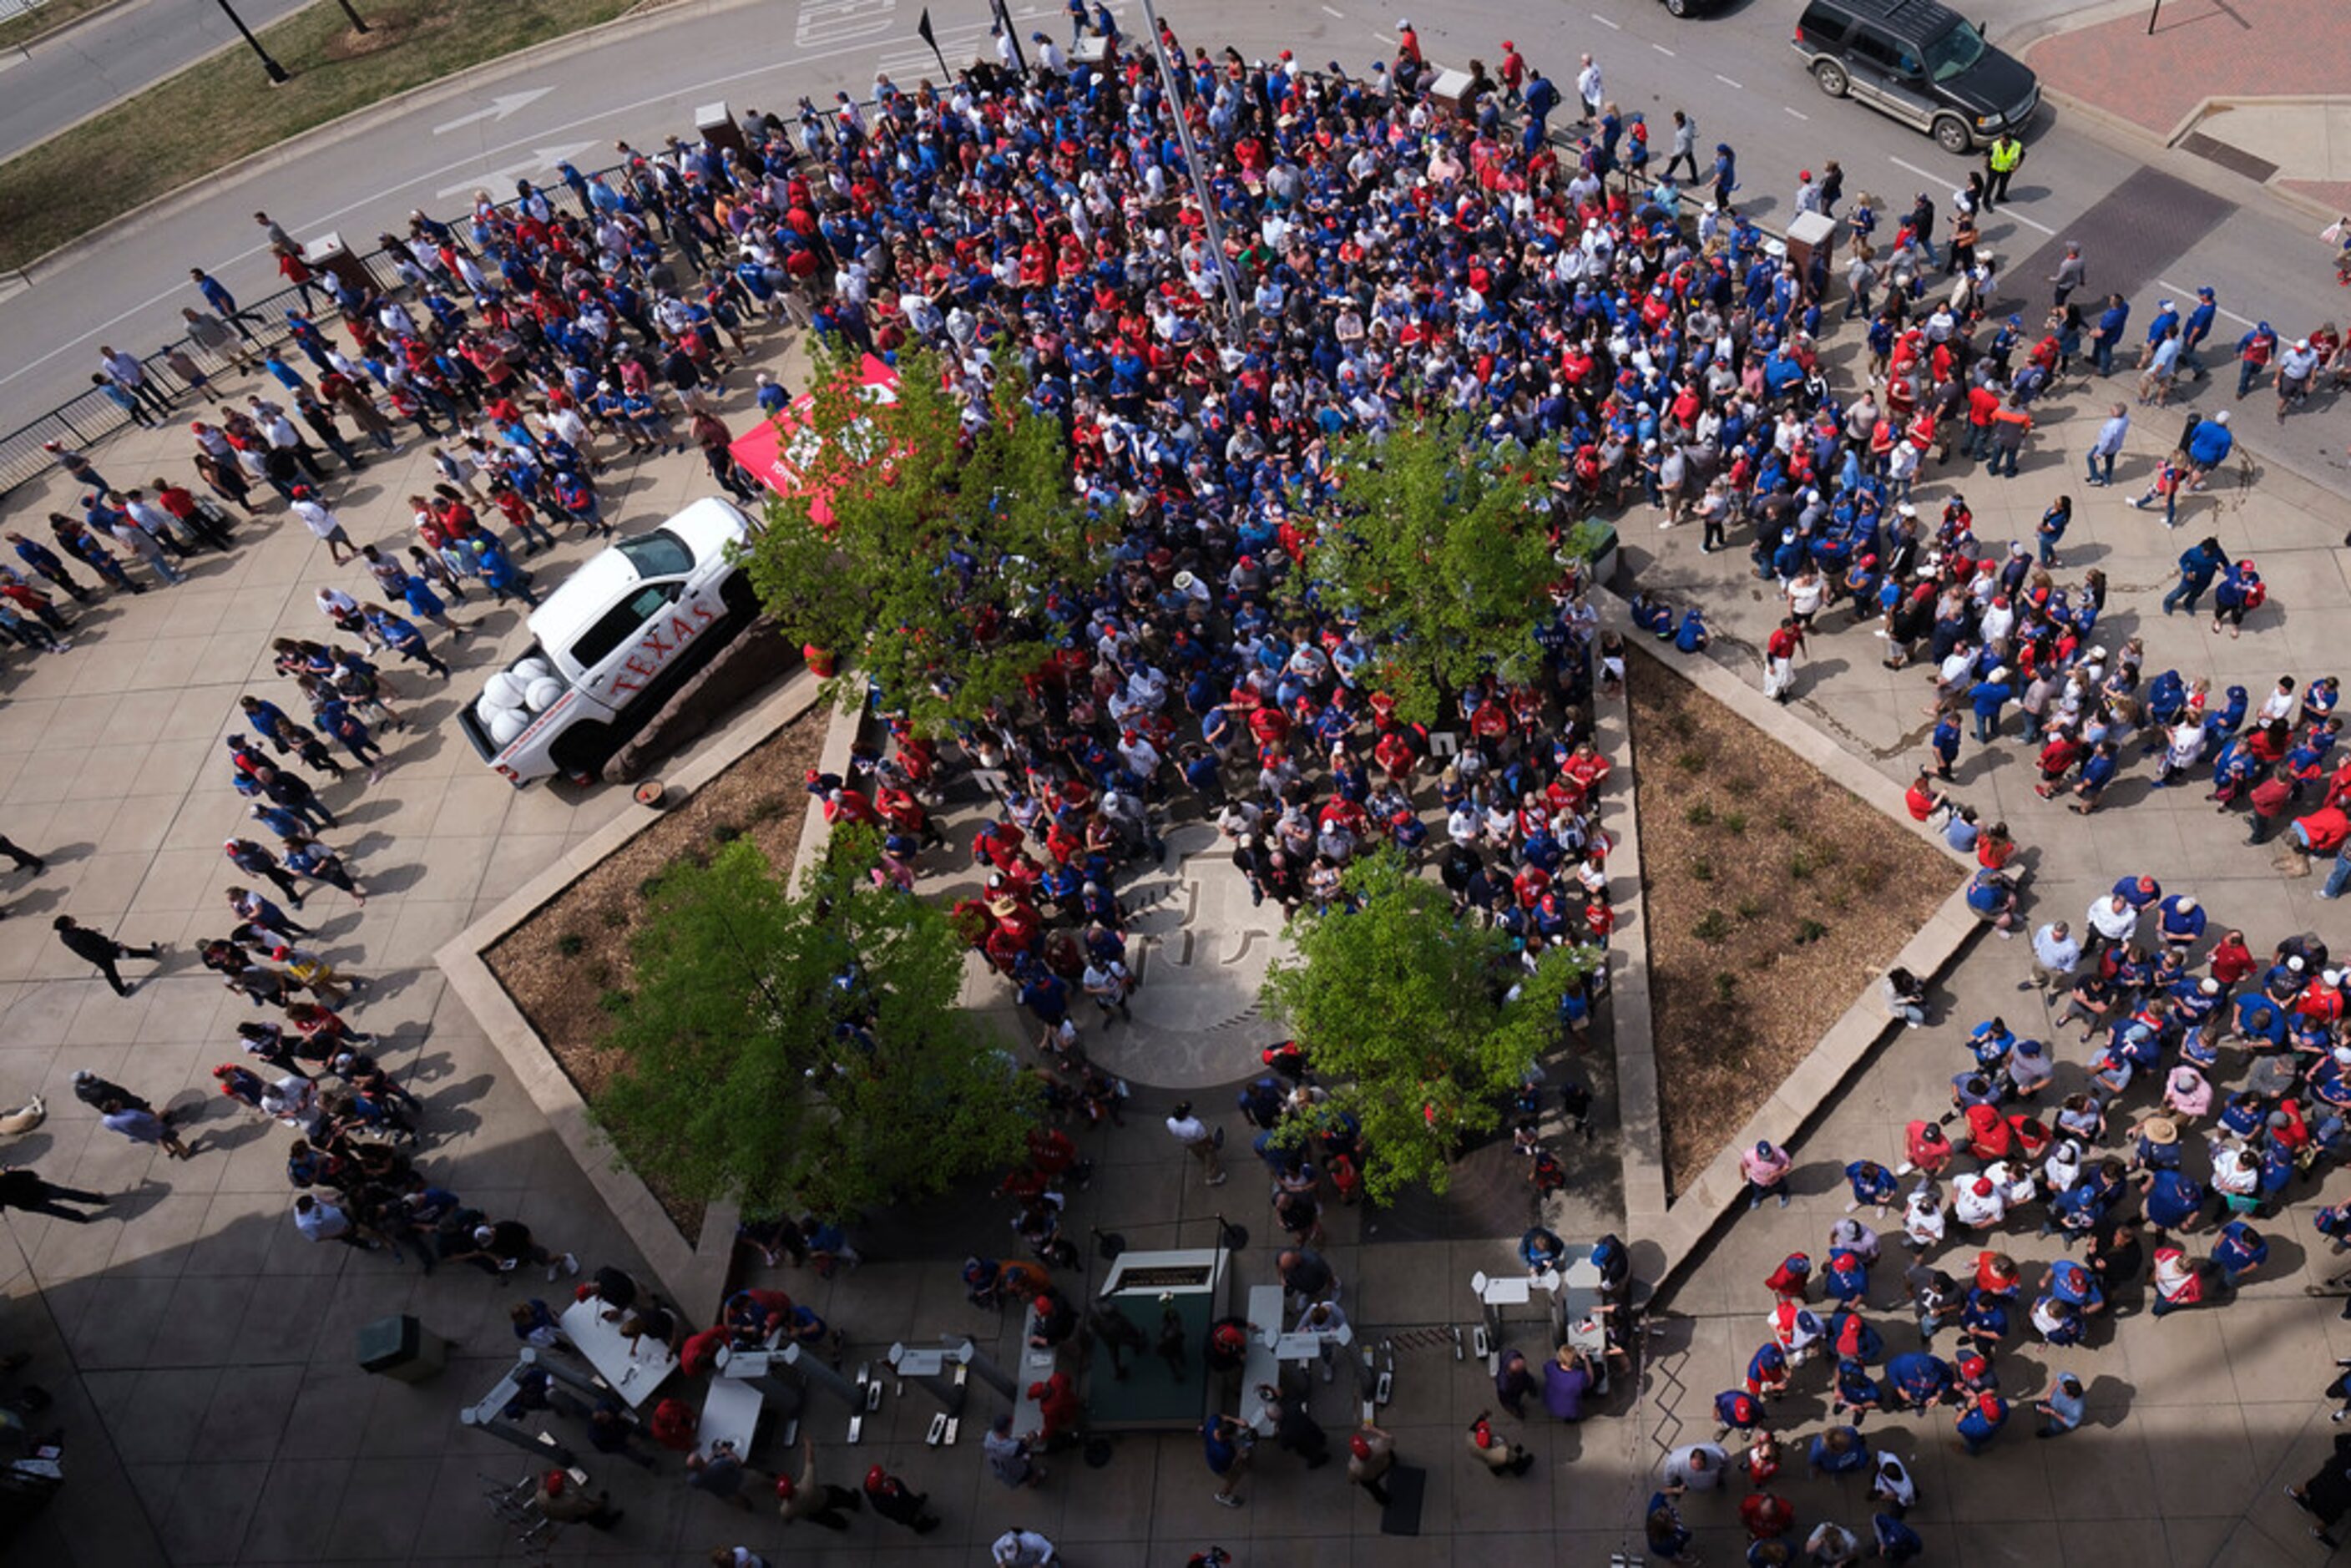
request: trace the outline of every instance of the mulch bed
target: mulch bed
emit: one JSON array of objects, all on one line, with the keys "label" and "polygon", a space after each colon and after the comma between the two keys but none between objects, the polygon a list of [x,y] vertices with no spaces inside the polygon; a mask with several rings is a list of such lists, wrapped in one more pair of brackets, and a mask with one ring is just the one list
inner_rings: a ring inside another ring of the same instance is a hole
[{"label": "mulch bed", "polygon": [[[611,1023],[611,1004],[632,981],[632,945],[645,911],[644,887],[667,867],[689,854],[703,854],[737,836],[748,836],[784,872],[792,866],[810,800],[804,778],[820,754],[831,709],[820,702],[706,783],[684,803],[673,808],[521,924],[484,955],[485,961],[583,1097],[593,1100],[619,1065],[599,1047]],[[649,1186],[689,1240],[700,1233],[704,1207]]]},{"label": "mulch bed", "polygon": [[1646,914],[1647,950],[1668,1190],[1683,1191],[1886,966],[1960,880],[1952,862],[1635,646],[1627,671]]}]

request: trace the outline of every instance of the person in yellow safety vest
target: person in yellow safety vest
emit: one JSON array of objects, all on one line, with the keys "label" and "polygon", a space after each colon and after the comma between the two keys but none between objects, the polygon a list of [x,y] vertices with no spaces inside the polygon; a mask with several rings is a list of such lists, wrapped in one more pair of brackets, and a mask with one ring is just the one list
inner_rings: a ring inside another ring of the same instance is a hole
[{"label": "person in yellow safety vest", "polygon": [[2008,200],[2010,177],[2024,159],[2026,148],[2012,132],[2004,132],[1986,149],[1986,189],[1980,204],[1984,212],[1991,212],[1997,202]]}]

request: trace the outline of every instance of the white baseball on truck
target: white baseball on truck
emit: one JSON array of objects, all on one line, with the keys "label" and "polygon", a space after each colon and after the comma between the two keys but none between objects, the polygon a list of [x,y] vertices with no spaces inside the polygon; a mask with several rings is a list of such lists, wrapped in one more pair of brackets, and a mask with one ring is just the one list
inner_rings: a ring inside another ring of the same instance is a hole
[{"label": "white baseball on truck", "polygon": [[649,719],[682,682],[758,616],[756,597],[736,558],[752,532],[749,519],[729,501],[713,497],[698,500],[654,529],[622,540],[584,562],[528,617],[531,645],[505,669],[490,676],[481,695],[460,710],[458,723],[486,762],[517,787],[557,774],[590,783],[611,753]]}]

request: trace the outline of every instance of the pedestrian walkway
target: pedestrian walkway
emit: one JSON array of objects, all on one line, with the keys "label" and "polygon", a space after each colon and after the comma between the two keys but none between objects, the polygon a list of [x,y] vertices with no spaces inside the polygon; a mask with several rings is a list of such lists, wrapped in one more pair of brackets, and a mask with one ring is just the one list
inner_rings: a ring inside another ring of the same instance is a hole
[{"label": "pedestrian walkway", "polygon": [[[549,1289],[533,1274],[506,1291],[468,1268],[424,1278],[379,1258],[306,1241],[291,1225],[286,1134],[218,1095],[210,1069],[237,1057],[235,1024],[260,1014],[193,962],[193,944],[230,925],[221,890],[237,878],[220,851],[244,813],[222,749],[242,693],[289,700],[269,665],[272,637],[326,635],[312,593],[324,583],[361,593],[365,573],[340,568],[298,521],[277,510],[238,522],[235,553],[194,559],[185,585],[105,598],[82,613],[69,654],[12,653],[0,679],[0,830],[48,860],[46,874],[0,880],[0,1101],[46,1096],[47,1124],[0,1145],[0,1158],[70,1186],[125,1195],[89,1226],[11,1212],[0,1231],[0,1346],[34,1355],[20,1378],[50,1389],[67,1440],[67,1487],[11,1561],[80,1565],[496,1555],[502,1539],[479,1496],[482,1472],[510,1478],[525,1457],[459,1430],[455,1413],[513,1363],[508,1303]],[[338,893],[311,897],[305,914],[340,967],[377,979],[353,1022],[379,1035],[381,1059],[426,1102],[423,1169],[486,1213],[522,1218],[546,1239],[587,1260],[643,1269],[590,1185],[434,968],[432,953],[569,848],[632,806],[624,790],[515,789],[482,765],[449,716],[523,638],[517,613],[493,611],[482,632],[440,647],[457,667],[447,683],[409,670],[391,677],[411,718],[381,786],[326,791],[344,826],[327,834],[371,896],[363,917]],[[68,1082],[81,1067],[199,1116],[186,1163],[102,1134]],[[411,442],[330,487],[328,498],[360,542],[406,536],[405,496],[430,484],[423,443]],[[441,1380],[415,1388],[360,1375],[352,1344],[359,1324],[407,1310],[463,1344]],[[57,944],[49,919],[66,911],[85,924],[177,949],[163,974],[122,1000]],[[708,488],[699,458],[683,455],[617,469],[606,490],[623,529],[646,528]],[[186,429],[124,432],[93,455],[116,484],[187,470]],[[4,526],[46,538],[45,514],[72,502],[60,478],[12,495]],[[547,585],[591,549],[584,541],[533,562]],[[479,594],[459,617],[486,617]]]},{"label": "pedestrian walkway", "polygon": [[2137,127],[2167,145],[2179,144],[2240,173],[2272,183],[2330,210],[2351,207],[2351,104],[2344,87],[2351,78],[2351,32],[2334,0],[2162,0],[2150,35],[2146,4],[2043,37],[2023,51],[2044,88]]}]

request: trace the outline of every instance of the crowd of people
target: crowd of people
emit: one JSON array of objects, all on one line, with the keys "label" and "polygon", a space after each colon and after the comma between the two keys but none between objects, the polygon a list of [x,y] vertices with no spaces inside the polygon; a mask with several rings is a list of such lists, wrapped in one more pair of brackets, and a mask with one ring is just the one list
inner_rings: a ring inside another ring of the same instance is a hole
[{"label": "crowd of people", "polygon": [[[2107,374],[2129,315],[2119,296],[2090,319],[2062,267],[2042,333],[1991,314],[1999,259],[1976,247],[1973,184],[1954,202],[1939,263],[1935,203],[1900,217],[1807,174],[1798,205],[1842,217],[1858,239],[1844,277],[1868,365],[1849,393],[1820,361],[1834,283],[1824,256],[1802,267],[1742,214],[1727,143],[1699,170],[1696,120],[1674,114],[1671,161],[1654,168],[1644,116],[1576,72],[1574,134],[1552,135],[1564,95],[1509,44],[1455,108],[1428,93],[1432,73],[1408,25],[1395,59],[1364,77],[1162,42],[1182,65],[1171,101],[1144,55],[1043,53],[641,151],[451,221],[412,213],[381,288],[310,270],[257,214],[302,294],[281,348],[249,340],[256,321],[207,274],[191,340],[268,379],[241,403],[219,400],[190,430],[204,493],[162,480],[123,490],[61,445],[82,515],[52,515],[58,549],[131,593],[120,549],[164,581],[274,497],[326,546],[368,599],[319,590],[320,611],[358,648],[287,639],[304,722],[248,695],[244,717],[262,744],[230,737],[235,787],[282,843],[232,839],[229,858],[300,910],[300,874],[362,900],[320,794],[345,772],[329,740],[374,779],[400,719],[371,652],[446,674],[423,626],[464,635],[448,610],[485,592],[536,604],[528,559],[556,529],[613,530],[598,482],[616,457],[698,447],[716,485],[751,496],[714,394],[753,355],[747,334],[776,321],[893,359],[919,347],[977,419],[1016,362],[1037,411],[1069,432],[1075,485],[1100,515],[1124,520],[1100,581],[1063,584],[1025,697],[949,736],[924,736],[881,701],[888,741],[808,781],[831,820],[883,829],[876,875],[911,889],[951,777],[967,767],[1006,781],[970,847],[985,887],[954,913],[1035,1026],[1049,1117],[1003,1182],[1025,1260],[974,1252],[963,1281],[977,1303],[1017,1303],[1058,1344],[1083,1329],[1113,1338],[1054,1282],[1076,1260],[1064,1213],[1089,1168],[1071,1132],[1122,1121],[1125,1085],[1087,1059],[1085,1028],[1130,1020],[1134,961],[1121,884],[1165,857],[1179,816],[1213,821],[1260,904],[1327,910],[1366,850],[1430,861],[1462,915],[1507,929],[1529,967],[1556,944],[1606,943],[1608,840],[1593,821],[1610,770],[1589,714],[1624,656],[1570,575],[1532,607],[1539,673],[1448,692],[1436,726],[1402,721],[1368,676],[1377,651],[1311,584],[1310,529],[1337,498],[1339,444],[1437,410],[1474,413],[1498,444],[1555,444],[1568,471],[1541,521],[1558,537],[1590,513],[1642,501],[1719,550],[1741,528],[1787,604],[1766,685],[1792,690],[1793,660],[1841,603],[1876,624],[1888,663],[1935,666],[1935,760],[1911,792],[1983,859],[2003,842],[1936,786],[1951,778],[1970,712],[1980,745],[2008,707],[2042,747],[2044,792],[2092,810],[2135,742],[2161,756],[2158,786],[2215,768],[2216,799],[2263,821],[2325,779],[2318,812],[2294,823],[2295,841],[2330,852],[2348,839],[2331,676],[2255,714],[2242,689],[2145,676],[2137,640],[2097,642],[2101,573],[2059,587],[2070,499],[2050,507],[2032,545],[1980,541],[1962,497],[1929,526],[1912,501],[1928,461],[2009,478],[2036,401],[2078,369]],[[1790,1561],[1793,1518],[1765,1486],[1779,1460],[1764,1410],[1805,1362],[1832,1363],[1844,1414],[1812,1443],[1817,1468],[1872,1470],[1886,1555],[1918,1551],[1907,1471],[1856,1424],[1871,1409],[1949,1403],[1971,1453],[2007,1415],[1993,1353],[2022,1325],[2061,1346],[2109,1310],[2137,1270],[2134,1231],[2114,1207],[2144,1186],[2155,1247],[2157,1307],[2169,1312],[2259,1266],[2250,1216],[2350,1135],[2342,994],[2306,937],[2264,969],[2223,940],[2193,976],[2194,902],[2120,890],[2068,962],[2061,925],[2034,935],[2037,974],[2107,1043],[2045,1124],[2029,1103],[2052,1083],[2049,1047],[1979,1030],[1950,1119],[1915,1123],[1908,1167],[1855,1164],[1856,1205],[1988,1240],[2014,1207],[2090,1245],[2025,1304],[2021,1271],[1989,1246],[1967,1291],[1925,1262],[1914,1295],[1927,1336],[1953,1320],[1971,1348],[1956,1364],[1909,1353],[1876,1373],[1884,1336],[1863,1316],[1877,1236],[1849,1216],[1832,1234],[1816,1314],[1808,1267],[1774,1273],[1773,1339],[1719,1406],[1744,1431],[1761,1557]],[[579,1272],[516,1223],[470,1210],[413,1167],[418,1107],[338,1011],[351,984],[270,898],[229,890],[236,924],[202,959],[284,1022],[242,1028],[221,1091],[298,1134],[296,1224],[315,1239],[494,1270]],[[1353,1202],[1364,1152],[1343,1118],[1286,1148],[1272,1134],[1321,1093],[1286,1041],[1245,1088],[1301,1328],[1328,1328],[1339,1283],[1315,1250],[1324,1198]],[[407,504],[414,538],[354,540],[329,488],[412,439],[441,479]],[[703,1335],[672,1310],[612,1308],[684,1351],[787,1332],[821,1348],[831,1331],[779,1291],[747,1292]],[[2175,519],[2231,453],[2227,414],[2190,421],[2146,500]],[[1561,1179],[1546,1127],[1588,1127],[1588,1092],[1531,1082],[1513,1111],[1540,1194]],[[2165,307],[2145,357],[2143,402],[2202,373],[2210,291],[2186,316]],[[990,1433],[991,1468],[1009,1486],[1074,1434],[1068,1386],[1024,1391],[1043,1415],[1040,1437]],[[1683,1492],[1720,1482],[1729,1457],[1709,1444],[1677,1451],[1647,1520],[1653,1548],[1678,1554]],[[2241,628],[2266,589],[2209,539],[2167,612],[2218,584],[2216,622]],[[855,1257],[835,1224],[752,1223],[768,1263]],[[776,1486],[786,1518],[842,1529],[857,1497],[806,1468]],[[67,647],[46,596],[0,573],[0,627],[33,647]],[[2249,333],[2240,360],[2278,363],[2282,418],[2318,373],[2316,350]],[[1708,636],[1702,608],[1636,601],[1635,621],[1690,653]],[[1249,1445],[1221,1420],[1203,1431],[1221,1503],[1237,1507]],[[2115,1097],[2162,1077],[2162,1112],[2095,1156]],[[1322,1448],[1297,1389],[1270,1388],[1277,1438],[1313,1465]],[[1187,1104],[1167,1119],[1210,1185],[1226,1180],[1217,1138]],[[2222,1049],[2251,1050],[2268,1086],[2224,1099],[2209,1077]],[[1183,119],[1207,164],[1222,256],[1182,171]],[[172,1138],[170,1124],[120,1086],[103,1085],[126,1135]],[[2085,1385],[2070,1374],[2042,1392],[2046,1431],[2081,1420]],[[741,1500],[741,1456],[695,1457],[697,1489]],[[2093,486],[2111,483],[2129,411],[2117,404],[2089,459]],[[936,1524],[904,1482],[869,1475],[870,1505]],[[34,574],[86,597],[57,551],[7,537]],[[1817,1562],[1848,1561],[1860,1541],[1823,1521],[1804,1542]],[[665,1400],[647,1430],[693,1448],[690,1406]],[[1559,1354],[1561,1399],[1578,1409],[1596,1369]],[[170,394],[104,364],[145,421]],[[2200,1183],[2179,1155],[2193,1119],[2212,1115]],[[2184,1246],[2210,1198],[2223,1211],[2210,1260]],[[1483,1416],[1469,1433],[1501,1475],[1517,1456]],[[1384,1470],[1376,1427],[1351,1442],[1359,1483]],[[532,1343],[559,1341],[544,1303],[516,1320]],[[1781,1151],[1757,1150],[1758,1197],[1785,1176]],[[1570,996],[1562,1032],[1581,1034],[1594,998]],[[576,1499],[581,1522],[609,1528],[618,1511]],[[625,1454],[631,1419],[592,1412]],[[773,414],[788,397],[759,371],[758,401]],[[2158,956],[2133,947],[2150,904]]]},{"label": "crowd of people", "polygon": [[[1769,1335],[1715,1403],[1719,1432],[1673,1452],[1651,1513],[1652,1546],[1677,1555],[1689,1542],[1678,1500],[1744,1472],[1749,1490],[1737,1508],[1756,1564],[1794,1563],[1800,1543],[1818,1562],[1852,1562],[1865,1547],[1900,1562],[1924,1550],[1904,1516],[1918,1500],[1912,1464],[1862,1433],[1870,1413],[1947,1410],[1956,1448],[1971,1458],[2025,1424],[2041,1438],[2062,1438],[2093,1417],[2094,1355],[2117,1317],[2225,1304],[2271,1258],[2262,1228],[2351,1154],[2351,1045],[2345,1037],[2346,977],[2317,936],[2292,935],[2258,958],[2241,931],[2214,927],[2197,898],[2137,875],[2094,900],[2080,933],[2062,919],[2042,925],[2022,990],[2038,991],[2045,1022],[2038,1032],[1991,1017],[1970,1028],[1947,1105],[1925,1107],[1907,1124],[1900,1162],[1857,1157],[1842,1169],[1850,1196],[1818,1261],[1802,1250],[1785,1256],[1767,1277]],[[1808,1536],[1773,1478],[1801,1450],[1812,1474],[1863,1474],[1878,1511],[1865,1535],[1823,1521]],[[1785,1191],[1791,1157],[1767,1142],[1743,1156],[1751,1205]],[[1831,1415],[1821,1430],[1802,1437],[1772,1406],[1810,1384],[1825,1395]],[[2001,1242],[2025,1227],[2062,1241],[2065,1254],[2044,1265],[2014,1258]],[[2030,1343],[2059,1354],[2024,1374],[2037,1387],[2003,1381],[2001,1359]],[[2351,1203],[2321,1208],[2314,1224],[2337,1252],[2351,1245]],[[1897,1348],[1889,1310],[1912,1313],[1917,1346]],[[2298,1496],[2329,1527],[2344,1511],[2331,1490],[2325,1507]],[[1901,1266],[1901,1294],[1872,1289]]]}]

